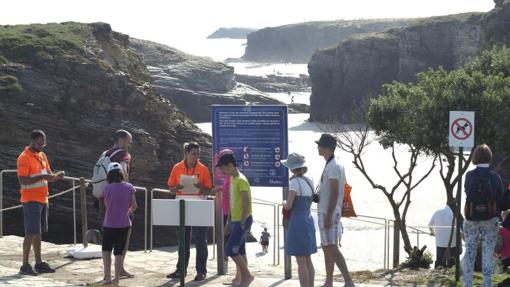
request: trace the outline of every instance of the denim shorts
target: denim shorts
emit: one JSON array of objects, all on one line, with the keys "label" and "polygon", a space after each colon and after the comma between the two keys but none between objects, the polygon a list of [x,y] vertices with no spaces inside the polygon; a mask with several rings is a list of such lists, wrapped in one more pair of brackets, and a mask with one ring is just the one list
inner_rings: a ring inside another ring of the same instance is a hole
[{"label": "denim shorts", "polygon": [[241,228],[241,222],[239,221],[231,223],[231,230],[227,245],[226,252],[227,256],[233,257],[241,255],[246,255],[245,247],[247,235],[250,229],[253,221],[251,214],[246,220],[244,229]]},{"label": "denim shorts", "polygon": [[37,202],[32,201],[24,203],[23,204],[24,228],[25,235],[29,235],[45,233],[48,231],[48,217],[49,211],[48,206],[49,205]]}]

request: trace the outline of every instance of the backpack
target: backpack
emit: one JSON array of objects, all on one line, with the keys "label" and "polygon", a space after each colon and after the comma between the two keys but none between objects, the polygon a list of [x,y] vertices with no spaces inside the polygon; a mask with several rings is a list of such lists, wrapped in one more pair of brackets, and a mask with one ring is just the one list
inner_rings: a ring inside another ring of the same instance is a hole
[{"label": "backpack", "polygon": [[479,174],[478,170],[473,171],[473,179],[470,185],[466,187],[466,202],[464,212],[466,219],[474,221],[487,220],[498,216],[497,209],[497,200],[491,181],[490,173],[485,176]]},{"label": "backpack", "polygon": [[106,155],[108,151],[103,152],[98,160],[95,165],[93,170],[93,174],[91,180],[92,185],[94,189],[92,190],[93,194],[96,198],[103,198],[103,190],[106,183],[108,165],[111,163],[111,158],[122,150],[120,149],[114,151],[111,155],[108,156]]}]

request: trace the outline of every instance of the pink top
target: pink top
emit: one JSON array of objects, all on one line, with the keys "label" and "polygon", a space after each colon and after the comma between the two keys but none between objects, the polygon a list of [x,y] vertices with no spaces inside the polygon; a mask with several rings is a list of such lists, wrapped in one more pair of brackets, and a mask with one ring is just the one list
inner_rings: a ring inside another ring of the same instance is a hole
[{"label": "pink top", "polygon": [[503,258],[507,258],[510,257],[510,230],[509,230],[505,228],[501,227],[499,231],[499,233],[503,238],[503,246],[501,250],[501,255]]},{"label": "pink top", "polygon": [[224,179],[224,181],[222,187],[222,201],[223,215],[228,215],[230,210],[230,176],[226,176]]}]

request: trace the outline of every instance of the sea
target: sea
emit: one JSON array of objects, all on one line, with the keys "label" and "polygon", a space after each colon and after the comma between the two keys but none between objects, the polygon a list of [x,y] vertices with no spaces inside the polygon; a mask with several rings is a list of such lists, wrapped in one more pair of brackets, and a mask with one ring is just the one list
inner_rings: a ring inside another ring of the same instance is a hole
[{"label": "sea", "polygon": [[[341,244],[341,250],[346,260],[350,270],[377,270],[386,266],[385,262],[392,263],[393,245],[393,212],[387,199],[383,192],[373,188],[367,179],[353,164],[353,155],[338,149],[335,156],[345,166],[347,182],[353,187],[351,195],[358,218],[342,218],[343,230]],[[232,39],[199,39],[175,42],[170,45],[190,54],[209,57],[216,61],[223,61],[234,67],[235,73],[262,76],[272,74],[290,76],[308,74],[307,64],[256,62],[247,62],[240,60],[245,48],[246,40]],[[439,164],[436,160],[434,170],[412,192],[406,222],[410,226],[408,230],[412,246],[425,246],[435,256],[435,238],[429,235],[428,222],[435,211],[444,207],[446,202],[446,195],[439,171]],[[396,163],[393,159],[391,150],[386,150],[378,143],[376,134],[370,133],[370,143],[362,154],[363,163],[372,181],[390,190],[399,181],[394,169],[399,169],[401,174],[407,172],[409,165],[409,150],[404,146],[397,146],[396,151]],[[314,142],[327,127],[308,121],[309,114],[289,114],[289,151],[304,154],[309,170],[308,174],[317,183],[326,161],[319,156]],[[281,188],[253,187],[252,191],[254,200],[253,210],[254,220],[251,232],[257,237],[265,226],[271,234],[280,227],[278,250],[281,259],[283,256],[283,230],[280,225],[275,224],[273,207],[260,203],[270,203],[279,204],[283,201]],[[433,166],[433,158],[420,155],[413,176],[414,184]],[[310,92],[294,93],[294,102],[309,104]],[[290,104],[290,96],[286,93],[269,93],[268,95],[285,103]],[[196,123],[205,132],[211,134],[211,123]],[[403,190],[399,187],[394,196],[399,202],[402,198]],[[405,253],[401,241],[399,262],[405,260]],[[267,264],[272,264],[273,256],[267,256]],[[351,131],[347,135],[355,137],[355,133]],[[270,245],[269,251],[274,250]]]}]

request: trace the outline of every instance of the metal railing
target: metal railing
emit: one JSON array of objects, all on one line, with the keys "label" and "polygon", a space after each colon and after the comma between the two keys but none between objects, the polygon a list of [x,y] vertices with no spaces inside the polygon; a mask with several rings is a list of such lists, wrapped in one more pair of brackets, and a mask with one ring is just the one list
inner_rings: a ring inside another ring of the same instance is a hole
[{"label": "metal railing", "polygon": [[[72,188],[56,194],[50,196],[47,198],[53,198],[71,191],[73,192],[73,244],[76,245],[77,241],[76,211],[76,189],[80,188],[75,183],[80,181],[80,178],[65,176],[64,175],[63,180],[70,180],[73,186]],[[20,205],[3,209],[3,178],[4,174],[9,173],[16,173],[18,170],[2,170],[0,173],[0,238],[4,237],[3,236],[3,212],[9,210],[17,208],[21,208],[22,205]],[[144,251],[147,252],[147,211],[148,205],[147,196],[147,189],[144,187],[134,186],[135,190],[144,191],[145,193],[144,230]],[[90,183],[90,179],[85,179],[85,183]]]},{"label": "metal railing", "polygon": [[[255,198],[252,198],[252,204],[255,205],[268,206],[273,207],[273,265],[275,266],[280,264],[279,259],[279,211],[278,204],[268,201]],[[276,256],[278,253],[278,264],[276,264]],[[276,236],[274,235],[277,234]]]}]

